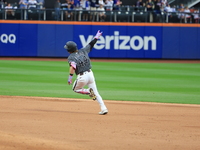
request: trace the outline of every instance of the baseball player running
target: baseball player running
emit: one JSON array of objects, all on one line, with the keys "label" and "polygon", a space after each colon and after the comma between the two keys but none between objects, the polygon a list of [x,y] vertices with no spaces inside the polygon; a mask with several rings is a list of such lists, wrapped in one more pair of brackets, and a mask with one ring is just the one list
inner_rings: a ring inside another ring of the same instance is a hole
[{"label": "baseball player running", "polygon": [[[72,84],[72,80],[74,73],[77,75],[77,78],[73,84],[73,86],[72,88],[74,92],[81,94],[89,95],[93,100],[97,100],[100,106],[101,110],[99,113],[100,115],[104,115],[108,113],[108,110],[103,101],[102,98],[99,93],[96,86],[95,79],[93,73],[91,69],[91,63],[88,54],[92,49],[94,45],[102,34],[102,32],[98,31],[93,40],[87,45],[79,50],[77,49],[77,45],[76,43],[72,41],[68,41],[64,47],[70,54],[68,57],[69,67],[70,65],[69,72],[68,83],[69,85]],[[88,89],[83,88],[87,85],[88,87]]]}]

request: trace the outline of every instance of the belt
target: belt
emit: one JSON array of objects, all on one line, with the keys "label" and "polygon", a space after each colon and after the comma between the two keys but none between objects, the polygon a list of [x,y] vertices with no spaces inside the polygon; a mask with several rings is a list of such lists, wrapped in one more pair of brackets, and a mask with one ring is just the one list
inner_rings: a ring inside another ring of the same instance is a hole
[{"label": "belt", "polygon": [[91,70],[89,68],[89,70],[82,72],[79,73],[79,75],[82,75],[86,72],[90,72]]}]

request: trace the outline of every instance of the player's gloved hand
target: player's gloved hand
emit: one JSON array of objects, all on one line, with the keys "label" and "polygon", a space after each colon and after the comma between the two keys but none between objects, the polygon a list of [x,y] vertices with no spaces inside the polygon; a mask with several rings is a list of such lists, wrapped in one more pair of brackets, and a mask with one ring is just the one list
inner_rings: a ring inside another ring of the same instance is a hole
[{"label": "player's gloved hand", "polygon": [[99,29],[94,38],[96,39],[100,39],[99,38],[102,34],[103,33],[102,31],[101,33]]},{"label": "player's gloved hand", "polygon": [[69,75],[68,79],[68,83],[69,85],[72,84],[72,80],[73,76],[71,75]]}]

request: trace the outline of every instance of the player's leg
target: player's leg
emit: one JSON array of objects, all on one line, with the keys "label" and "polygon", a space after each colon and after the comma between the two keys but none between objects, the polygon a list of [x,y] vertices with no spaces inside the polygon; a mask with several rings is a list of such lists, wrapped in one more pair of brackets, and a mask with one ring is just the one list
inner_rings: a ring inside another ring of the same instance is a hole
[{"label": "player's leg", "polygon": [[90,80],[89,80],[88,84],[89,90],[91,87],[93,91],[96,96],[96,99],[100,106],[101,110],[100,114],[102,112],[105,112],[102,114],[106,114],[108,112],[107,107],[106,107],[102,98],[97,89],[96,83],[94,77],[93,72],[90,72],[89,75]]},{"label": "player's leg", "polygon": [[87,84],[88,80],[87,82],[88,79],[83,75],[84,76],[78,76],[72,87],[73,91],[77,93],[89,95],[90,93],[89,89],[84,89],[83,87]]}]

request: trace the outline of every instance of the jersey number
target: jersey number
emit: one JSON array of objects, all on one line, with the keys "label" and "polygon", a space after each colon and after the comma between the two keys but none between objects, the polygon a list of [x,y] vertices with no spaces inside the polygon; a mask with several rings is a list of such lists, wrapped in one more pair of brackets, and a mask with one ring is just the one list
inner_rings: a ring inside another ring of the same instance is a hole
[{"label": "jersey number", "polygon": [[86,66],[86,64],[90,61],[85,57],[87,56],[83,56],[83,57],[82,61],[80,58],[78,62],[80,63],[78,63],[80,67],[81,66],[83,66],[81,67]]}]

